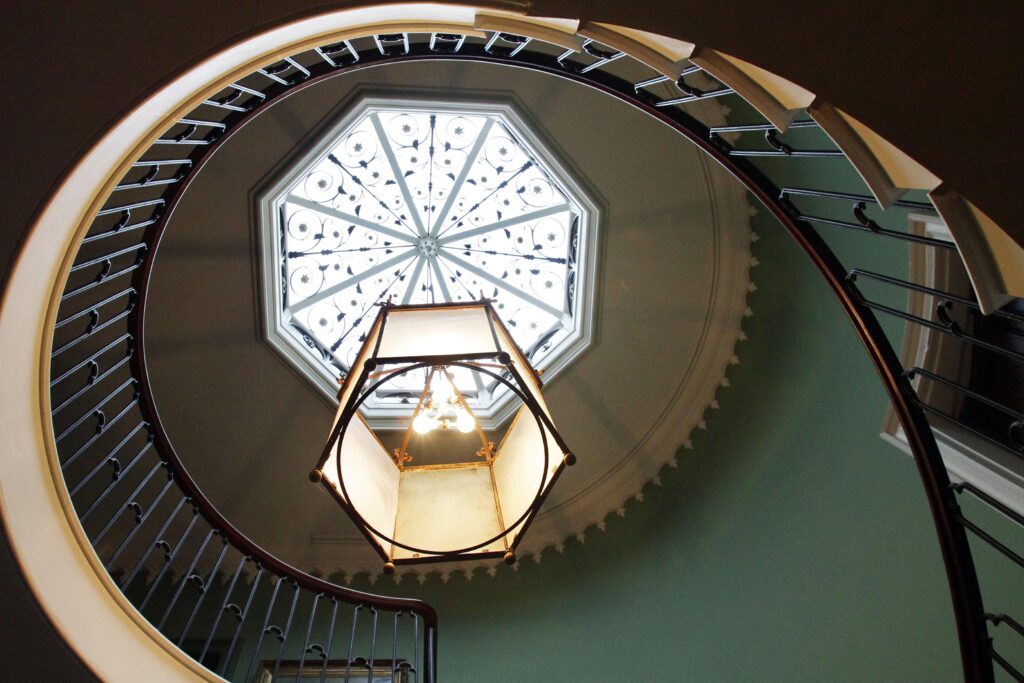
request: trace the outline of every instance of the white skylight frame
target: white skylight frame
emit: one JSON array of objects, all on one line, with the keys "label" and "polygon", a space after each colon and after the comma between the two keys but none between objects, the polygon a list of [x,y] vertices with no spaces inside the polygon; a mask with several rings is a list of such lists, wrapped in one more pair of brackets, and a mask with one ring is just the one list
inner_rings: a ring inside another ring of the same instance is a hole
[{"label": "white skylight frame", "polygon": [[[565,228],[566,253],[568,257],[573,231],[576,237],[575,267],[567,270],[574,278],[572,305],[567,302],[560,318],[565,331],[555,332],[556,344],[534,356],[547,381],[575,360],[592,342],[599,209],[584,187],[510,101],[460,102],[402,98],[364,97],[314,140],[258,197],[257,208],[261,281],[262,332],[267,342],[332,401],[336,401],[343,364],[322,345],[308,344],[290,320],[285,304],[288,294],[288,267],[285,263],[285,214],[294,210],[296,203],[289,196],[317,165],[323,163],[352,128],[371,128],[381,134],[387,117],[403,112],[421,116],[437,113],[438,117],[485,117],[492,132],[504,130],[530,160],[534,177],[551,184],[554,192],[567,198],[570,213],[576,216],[576,231],[563,213],[544,214],[543,209],[531,216],[536,222],[550,217]],[[446,237],[441,220],[436,220],[438,230],[421,215],[407,216],[404,225],[378,225],[376,232],[395,244],[405,227],[406,239],[435,235],[441,243],[433,256],[424,256],[430,241],[420,239],[405,250],[419,254],[414,262],[394,262],[391,266],[407,265],[406,277],[423,279],[423,271],[442,274],[435,292],[446,298],[468,300],[470,286],[476,299],[478,287],[488,297],[498,288],[497,307],[502,318],[501,299],[514,301],[495,275],[472,261]],[[369,400],[361,410],[374,429],[403,429],[412,406],[373,405]],[[475,404],[474,411],[485,429],[499,426],[519,407],[508,394],[499,397],[490,405]],[[508,220],[487,222],[492,231],[524,230],[523,221]],[[401,193],[402,204],[388,218],[396,218],[412,197],[405,183],[396,183],[395,193]],[[377,163],[386,163],[385,168],[402,170],[395,154],[383,154]],[[456,237],[486,237],[485,233],[460,227]],[[545,316],[553,321],[554,311],[545,310],[533,322]],[[376,312],[376,306],[364,313],[369,324]],[[445,281],[457,275],[460,287]],[[502,255],[472,250],[494,259]],[[465,181],[466,174],[460,172],[454,179]],[[410,303],[403,296],[394,303]],[[532,302],[520,300],[524,310]],[[357,221],[359,230],[370,227]]]}]

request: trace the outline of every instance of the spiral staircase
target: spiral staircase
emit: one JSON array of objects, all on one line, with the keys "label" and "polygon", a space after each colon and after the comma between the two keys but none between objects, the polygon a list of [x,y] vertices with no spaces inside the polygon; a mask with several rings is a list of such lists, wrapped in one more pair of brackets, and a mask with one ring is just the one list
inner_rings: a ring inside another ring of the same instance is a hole
[{"label": "spiral staircase", "polygon": [[[355,681],[385,674],[401,681],[436,681],[438,617],[427,603],[362,593],[305,573],[265,551],[223,516],[197,485],[163,429],[147,371],[145,320],[150,272],[176,204],[220,145],[280,99],[345,72],[418,60],[464,60],[527,69],[585,85],[647,113],[692,143],[735,176],[811,259],[863,343],[892,403],[893,438],[910,450],[921,476],[949,580],[965,681],[1024,680],[1023,663],[1006,658],[999,643],[1024,636],[1020,618],[985,600],[972,560],[972,543],[985,543],[1024,569],[1021,551],[965,512],[960,499],[983,505],[1011,525],[1024,525],[1019,503],[983,483],[949,475],[940,444],[949,433],[961,434],[1013,465],[1024,457],[1024,405],[1021,400],[1024,318],[1013,258],[997,255],[1021,248],[968,201],[861,123],[792,83],[722,53],[615,25],[548,20],[500,11],[478,11],[430,19],[411,6],[409,19],[397,14],[375,23],[352,15],[294,24],[195,76],[192,81],[167,84],[154,98],[156,115],[115,131],[127,136],[81,166],[37,220],[37,231],[68,235],[54,251],[57,277],[35,285],[43,298],[54,287],[43,339],[41,422],[59,502],[99,584],[162,654],[158,655],[198,680],[254,680],[254,676],[317,671]],[[11,308],[38,247],[29,240],[6,285],[4,331],[19,324]],[[687,107],[706,99],[722,100],[731,109],[730,125],[707,127]],[[839,165],[863,184],[860,192],[803,182]],[[1009,380],[997,385],[958,372],[942,359],[952,355]],[[109,680],[132,680],[114,667]],[[920,225],[943,225],[945,232],[928,231]],[[34,560],[22,558],[27,574]]]}]

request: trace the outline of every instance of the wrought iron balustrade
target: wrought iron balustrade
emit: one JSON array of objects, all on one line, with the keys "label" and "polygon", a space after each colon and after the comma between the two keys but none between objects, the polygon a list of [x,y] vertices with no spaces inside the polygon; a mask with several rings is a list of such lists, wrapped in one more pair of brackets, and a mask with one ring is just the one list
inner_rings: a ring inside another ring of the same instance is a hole
[{"label": "wrought iron balustrade", "polygon": [[[896,349],[905,330],[916,328],[948,338],[966,353],[998,358],[998,373],[1022,379],[1024,313],[1011,307],[990,317],[1000,328],[981,317],[974,295],[911,279],[903,271],[911,248],[957,256],[954,242],[909,230],[908,216],[936,213],[928,201],[899,201],[883,212],[869,192],[791,183],[791,178],[828,178],[817,164],[841,165],[851,176],[849,161],[810,120],[800,120],[782,134],[731,90],[695,65],[685,66],[675,80],[657,73],[625,54],[588,39],[575,51],[523,36],[491,32],[485,38],[444,33],[378,35],[326,44],[262,67],[210,96],[157,140],[121,179],[83,241],[62,298],[51,361],[53,420],[65,480],[78,514],[97,551],[125,594],[156,627],[217,673],[233,672],[234,680],[247,681],[264,665],[275,671],[292,659],[302,668],[319,667],[322,677],[341,660],[346,681],[370,677],[382,664],[416,681],[435,681],[437,622],[432,608],[417,601],[383,598],[340,587],[292,568],[252,543],[212,506],[183,467],[160,424],[147,377],[143,321],[150,268],[175,205],[212,153],[247,121],[286,94],[340,74],[380,64],[432,59],[477,61],[526,68],[591,86],[664,122],[728,169],[793,237],[826,280],[866,348],[898,415],[928,498],[947,571],[967,681],[992,681],[995,665],[1019,681],[1022,670],[995,649],[991,635],[1024,636],[1018,616],[986,610],[973,562],[969,534],[1020,564],[1022,556],[963,514],[957,496],[970,494],[1015,525],[1024,522],[1017,513],[968,484],[951,484],[932,430],[951,425],[973,432],[1000,451],[1024,458],[1024,411],[1019,393],[977,385],[933,367],[903,366]],[[738,124],[708,128],[687,106],[711,99],[730,105]],[[839,233],[861,240],[855,255],[870,252],[871,262],[846,263]],[[910,310],[915,296],[929,307]],[[921,390],[926,382],[945,393]]]}]

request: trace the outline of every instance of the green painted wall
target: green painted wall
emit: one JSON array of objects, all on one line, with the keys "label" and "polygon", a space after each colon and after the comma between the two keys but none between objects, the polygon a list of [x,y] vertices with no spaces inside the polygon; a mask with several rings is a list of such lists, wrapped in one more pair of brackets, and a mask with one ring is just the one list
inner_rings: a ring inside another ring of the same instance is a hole
[{"label": "green painted wall", "polygon": [[[757,291],[748,299],[755,314],[745,322],[748,340],[739,345],[740,365],[729,368],[730,387],[719,392],[719,409],[707,413],[707,430],[695,432],[692,450],[680,450],[677,467],[663,470],[660,486],[647,485],[643,501],[627,504],[625,517],[610,515],[604,531],[588,528],[584,541],[568,540],[563,554],[547,551],[539,564],[525,557],[516,570],[502,566],[494,577],[453,575],[445,584],[433,574],[425,584],[356,578],[354,588],[426,599],[440,612],[440,680],[445,682],[492,681],[960,681],[958,649],[946,583],[928,509],[911,459],[877,437],[887,400],[865,354],[823,281],[781,227],[763,212],[754,218]],[[1024,585],[1008,560],[981,546],[976,555],[990,610],[1024,613]],[[847,262],[899,274],[906,266],[905,248],[881,252],[871,236],[842,234],[833,241]],[[241,680],[252,656],[256,624],[246,623],[232,680]],[[1024,662],[1024,645],[1004,627],[997,632],[999,649]],[[298,658],[304,622],[286,642],[284,659]],[[211,597],[196,624],[209,625],[221,596]],[[276,657],[278,642],[267,637],[257,659]],[[158,614],[174,589],[168,584],[153,603]],[[1002,537],[1024,550],[1024,532]],[[169,630],[177,634],[186,615],[176,613]],[[351,623],[345,608],[339,626],[347,635]],[[257,604],[265,600],[270,586],[263,584]],[[323,642],[322,623],[312,641]],[[346,634],[334,646],[345,650]]]},{"label": "green painted wall", "polygon": [[[456,575],[445,585],[432,576],[425,585],[355,582],[357,587],[425,598],[440,611],[440,680],[689,681],[958,681],[959,656],[945,579],[927,505],[912,460],[877,437],[887,401],[867,357],[827,287],[781,227],[763,214],[755,218],[757,267],[752,275],[759,288],[749,299],[755,314],[744,326],[750,339],[739,346],[741,364],[729,370],[730,387],[719,393],[720,409],[707,414],[707,431],[695,433],[693,450],[680,451],[677,469],[665,469],[659,486],[646,487],[643,501],[627,505],[625,518],[609,516],[605,532],[590,528],[583,543],[568,541],[563,555],[547,551],[539,565],[527,558],[516,571],[502,567],[494,578],[479,574],[470,581]],[[1024,603],[1024,588],[1003,558],[980,554],[987,595],[1005,597],[1019,614]],[[853,262],[871,240],[839,238]]]},{"label": "green painted wall", "polygon": [[[878,438],[887,400],[866,355],[823,280],[779,225],[764,212],[754,218],[757,291],[748,298],[755,315],[744,324],[748,339],[737,348],[742,364],[729,368],[730,387],[719,392],[719,409],[707,413],[707,429],[694,434],[693,449],[679,452],[677,468],[664,470],[660,486],[647,486],[643,501],[628,504],[624,518],[611,514],[604,531],[588,528],[584,541],[568,540],[563,554],[547,551],[539,564],[525,557],[516,571],[502,566],[493,578],[479,571],[470,581],[457,574],[444,584],[433,574],[426,583],[354,580],[355,588],[428,600],[440,612],[440,681],[486,681],[961,681],[959,657],[947,586],[928,509],[912,459]],[[899,276],[906,274],[909,250],[902,242],[822,228],[845,263]],[[976,553],[988,606],[995,611],[1024,614],[1024,582],[1008,561],[981,547]],[[822,161],[816,168],[816,185],[864,193],[854,173],[841,162]],[[781,185],[808,186],[787,159],[762,162]],[[245,632],[236,677],[244,674],[257,636]],[[848,205],[821,204],[813,212],[849,220]],[[883,303],[903,307],[903,294],[892,289],[872,291]],[[900,343],[902,322],[883,320],[891,339]],[[892,211],[883,219],[895,229],[906,216]],[[1004,649],[1024,663],[1024,642]],[[299,642],[286,642],[285,658],[299,657]],[[824,141],[807,135],[804,149],[824,146]],[[268,640],[258,659],[275,655]],[[1013,547],[1024,548],[1024,535],[1017,531]]]}]

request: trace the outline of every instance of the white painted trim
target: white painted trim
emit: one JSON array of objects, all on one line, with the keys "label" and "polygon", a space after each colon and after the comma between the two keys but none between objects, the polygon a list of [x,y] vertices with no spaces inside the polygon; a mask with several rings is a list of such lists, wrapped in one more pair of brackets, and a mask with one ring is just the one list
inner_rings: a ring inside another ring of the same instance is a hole
[{"label": "white painted trim", "polygon": [[946,223],[959,251],[983,313],[988,315],[1015,299],[1024,297],[1024,247],[1018,244],[998,225],[962,195],[942,185],[930,192],[929,197]]},{"label": "white painted trim", "polygon": [[646,65],[655,71],[672,80],[678,79],[686,61],[692,54],[695,48],[693,44],[644,31],[611,24],[596,22],[588,22],[578,29],[581,35],[628,54],[638,61]]},{"label": "white painted trim", "polygon": [[811,105],[815,98],[814,94],[784,78],[730,55],[698,45],[689,59],[736,92],[781,132],[785,132],[799,111]]},{"label": "white painted trim", "polygon": [[[1024,515],[1024,475],[1009,468],[993,459],[988,449],[983,447],[979,439],[974,446],[967,443],[969,435],[961,434],[956,436],[935,428],[934,432],[939,449],[951,480],[956,483],[964,482],[971,483],[979,489],[1018,513]],[[897,426],[895,433],[881,432],[881,438],[911,456],[911,452],[902,426]]]},{"label": "white painted trim", "polygon": [[505,13],[492,13],[484,11],[477,14],[475,27],[485,31],[500,32],[531,37],[571,50],[578,51],[581,47],[583,39],[576,35],[579,24],[579,20],[555,18],[543,18],[528,16],[518,16]]},{"label": "white painted trim", "polygon": [[[378,33],[403,31],[474,32],[477,9],[469,6],[415,2],[332,11],[276,27],[233,45],[197,64],[161,88],[114,125],[64,178],[29,230],[20,252],[14,261],[0,301],[0,375],[5,379],[0,393],[0,510],[14,555],[34,595],[60,635],[99,679],[113,683],[138,683],[141,671],[149,683],[221,680],[201,667],[161,635],[127,601],[107,575],[77,520],[59,470],[50,417],[48,382],[52,330],[58,301],[78,245],[96,213],[120,177],[168,126],[191,110],[208,94],[285,55],[315,46]],[[718,371],[705,378],[706,399],[713,406]],[[666,462],[675,462],[667,443],[651,444]],[[719,363],[730,363],[732,349],[724,346],[715,353]],[[655,476],[660,463],[639,474],[640,484]],[[729,275],[744,286],[748,283],[745,269]],[[730,332],[739,332],[741,316],[729,322]],[[591,521],[603,528],[603,515]]]},{"label": "white painted trim", "polygon": [[116,124],[74,166],[40,212],[11,268],[0,306],[0,375],[5,379],[0,404],[0,510],[14,556],[31,591],[59,634],[99,679],[114,683],[138,683],[142,671],[148,683],[221,680],[182,652],[142,617],[119,591],[92,548],[73,509],[59,469],[50,415],[49,390],[49,359],[58,303],[79,242],[117,181],[162,132],[197,105],[203,97],[280,56],[348,37],[408,30],[445,31],[471,30],[476,10],[466,6],[409,3],[335,11],[280,26],[243,41],[204,60],[151,95]]},{"label": "white painted trim", "polygon": [[887,209],[910,190],[932,190],[940,184],[940,180],[917,162],[866,126],[839,109],[826,102],[814,101],[808,109],[808,113],[829,137],[845,154],[882,208]]},{"label": "white painted trim", "polygon": [[[933,433],[950,477],[955,482],[968,482],[1019,513],[1024,515],[1024,469],[1015,470],[1010,465],[1015,457],[1002,452],[999,448],[952,426],[933,426]],[[938,348],[932,349],[932,345],[941,346],[946,339],[945,335],[909,322],[905,326],[903,345],[900,354],[901,364],[907,368],[924,365],[931,349],[933,355],[942,355]],[[911,280],[941,290],[945,285],[943,266],[935,260],[936,249],[915,244],[911,249]],[[912,214],[908,218],[910,233],[937,239],[951,240],[950,231],[941,218],[932,215]],[[911,451],[903,429],[891,405],[887,408],[880,435],[882,439],[911,456]],[[908,313],[927,318],[926,302],[933,297],[911,291],[908,295]]]}]

